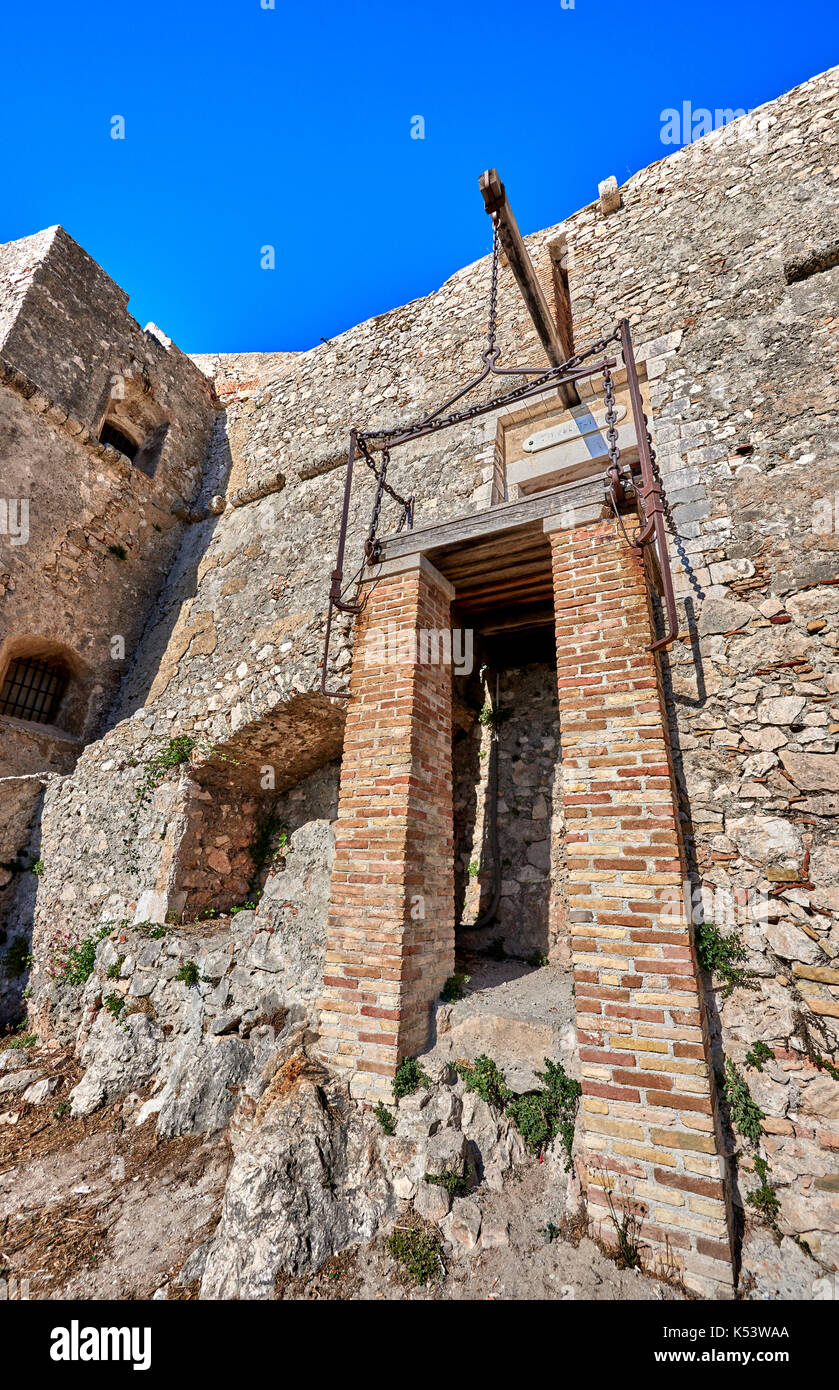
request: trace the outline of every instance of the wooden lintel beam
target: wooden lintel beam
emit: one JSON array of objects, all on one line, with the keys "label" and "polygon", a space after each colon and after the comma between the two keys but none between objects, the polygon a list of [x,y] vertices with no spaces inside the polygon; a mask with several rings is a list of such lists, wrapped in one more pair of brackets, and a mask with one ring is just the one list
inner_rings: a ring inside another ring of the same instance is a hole
[{"label": "wooden lintel beam", "polygon": [[[558,366],[573,354],[573,344],[564,341],[556,320],[550,309],[525,245],[506,195],[504,185],[495,169],[490,169],[481,175],[479,183],[487,213],[491,215],[497,214],[500,241],[551,366]],[[571,383],[565,383],[557,389],[566,406],[578,404],[580,399],[576,387]]]}]

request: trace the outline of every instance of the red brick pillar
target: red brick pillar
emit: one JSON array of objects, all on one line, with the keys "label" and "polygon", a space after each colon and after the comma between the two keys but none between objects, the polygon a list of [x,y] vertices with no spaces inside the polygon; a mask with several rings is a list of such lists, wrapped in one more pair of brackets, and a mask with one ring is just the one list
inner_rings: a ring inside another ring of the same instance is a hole
[{"label": "red brick pillar", "polygon": [[653,629],[644,577],[614,520],[551,532],[563,790],[567,837],[568,885],[582,1082],[582,1163],[590,1217],[604,1239],[615,1242],[615,1226],[608,1214],[607,1189],[618,1213],[630,1207],[642,1217],[641,1242],[645,1265],[679,1274],[690,1288],[715,1298],[731,1295],[732,1276],[729,1228],[706,1023],[689,924],[678,903],[684,875],[678,808],[658,663],[648,649]]},{"label": "red brick pillar", "polygon": [[321,1017],[321,1054],[331,1065],[352,1072],[351,1093],[360,1098],[390,1096],[389,1082],[401,1057],[414,1055],[428,1044],[432,1007],[454,966],[454,914],[451,737],[452,670],[441,635],[450,633],[452,586],[421,556],[385,563],[364,587],[365,606],[358,620],[341,775]]}]

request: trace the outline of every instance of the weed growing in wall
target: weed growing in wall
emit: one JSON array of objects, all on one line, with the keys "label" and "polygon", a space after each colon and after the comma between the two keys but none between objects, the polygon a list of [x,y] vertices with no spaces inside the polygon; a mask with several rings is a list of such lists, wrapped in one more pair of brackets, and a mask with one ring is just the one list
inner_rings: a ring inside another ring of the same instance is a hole
[{"label": "weed growing in wall", "polygon": [[702,970],[722,981],[724,997],[728,998],[736,987],[756,988],[754,972],[744,969],[739,963],[747,957],[746,948],[737,931],[725,937],[714,924],[706,922],[696,926],[694,937],[698,960]]},{"label": "weed growing in wall", "polygon": [[183,983],[190,988],[196,986],[201,978],[198,966],[195,962],[190,960],[185,962],[180,968],[177,973],[175,979]]},{"label": "weed growing in wall", "polygon": [[111,1014],[114,1019],[118,1020],[125,1005],[125,1000],[119,995],[112,993],[105,997],[103,1001],[104,1006]]},{"label": "weed growing in wall", "polygon": [[466,988],[471,976],[460,973],[455,973],[447,979],[439,996],[442,1002],[449,1003],[457,1002],[465,998]]},{"label": "weed growing in wall", "polygon": [[537,1077],[545,1084],[540,1090],[514,1099],[507,1106],[507,1113],[516,1125],[529,1151],[538,1154],[559,1134],[565,1153],[565,1170],[570,1171],[576,1114],[582,1087],[579,1082],[567,1076],[561,1063],[554,1063],[545,1058],[545,1072],[536,1072]]},{"label": "weed growing in wall", "polygon": [[386,1136],[390,1136],[395,1132],[396,1126],[396,1118],[382,1102],[378,1102],[374,1109],[373,1113],[378,1121],[382,1130]]},{"label": "weed growing in wall", "polygon": [[105,921],[83,938],[70,930],[60,929],[54,933],[50,942],[49,955],[46,968],[50,979],[77,987],[83,986],[93,972],[98,945],[117,924],[112,921]]},{"label": "weed growing in wall", "polygon": [[475,1092],[482,1100],[501,1111],[513,1097],[513,1092],[507,1087],[504,1074],[493,1060],[483,1053],[475,1058],[474,1064],[458,1063],[454,1067],[458,1075],[464,1080],[467,1091]]},{"label": "weed growing in wall", "polygon": [[430,1080],[418,1061],[414,1058],[404,1058],[399,1064],[392,1081],[392,1090],[394,1098],[397,1102],[403,1097],[413,1094],[421,1087],[427,1087]]},{"label": "weed growing in wall", "polygon": [[758,1039],[745,1054],[745,1063],[759,1072],[763,1072],[763,1063],[773,1059],[774,1055],[773,1050],[763,1042]]},{"label": "weed growing in wall", "polygon": [[188,735],[172,737],[164,748],[143,763],[143,773],[134,791],[134,802],[128,814],[129,829],[123,840],[126,868],[132,873],[136,873],[138,866],[137,837],[140,814],[151,798],[154,791],[172,769],[179,767],[188,761],[196,745],[196,741]]},{"label": "weed growing in wall", "polygon": [[430,1184],[443,1187],[452,1198],[464,1194],[468,1187],[468,1176],[450,1169],[446,1169],[438,1174],[425,1173],[424,1178]]},{"label": "weed growing in wall", "polygon": [[765,1115],[751,1096],[747,1083],[734,1062],[729,1058],[725,1065],[725,1073],[723,1083],[723,1093],[728,1104],[731,1120],[743,1138],[754,1145],[758,1143],[763,1133],[762,1121]]},{"label": "weed growing in wall", "polygon": [[777,1218],[780,1211],[780,1202],[776,1190],[769,1180],[769,1161],[757,1155],[754,1160],[754,1165],[760,1184],[754,1191],[748,1194],[746,1200],[765,1220],[774,1230],[778,1230]]}]

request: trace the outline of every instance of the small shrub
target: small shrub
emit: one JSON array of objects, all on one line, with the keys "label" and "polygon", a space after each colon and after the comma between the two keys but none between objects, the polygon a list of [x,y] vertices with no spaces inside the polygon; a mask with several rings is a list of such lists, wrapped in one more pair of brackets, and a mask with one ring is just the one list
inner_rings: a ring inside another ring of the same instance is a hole
[{"label": "small shrub", "polygon": [[30,949],[29,943],[23,935],[16,935],[6,953],[3,964],[6,976],[10,979],[17,979],[30,968],[33,959]]},{"label": "small shrub", "polygon": [[433,1185],[442,1186],[452,1197],[463,1195],[468,1187],[468,1177],[462,1173],[458,1173],[453,1170],[445,1169],[439,1174],[424,1173],[425,1181]]},{"label": "small shrub", "polygon": [[108,979],[114,980],[119,978],[123,964],[125,960],[125,955],[120,955],[117,961],[113,963],[107,968],[106,975]]},{"label": "small shrub", "polygon": [[713,923],[702,923],[696,927],[694,937],[698,960],[702,970],[713,976],[719,977],[723,983],[723,995],[727,999],[736,987],[756,988],[754,972],[743,969],[738,963],[747,957],[746,948],[737,931],[725,937]]},{"label": "small shrub", "polygon": [[8,1040],[3,1042],[3,1050],[29,1049],[37,1045],[38,1041],[37,1035],[21,1033]]},{"label": "small shrub", "polygon": [[529,1151],[537,1154],[559,1134],[566,1154],[565,1165],[566,1171],[570,1170],[577,1107],[581,1093],[581,1083],[567,1076],[561,1063],[554,1063],[545,1058],[545,1071],[536,1073],[538,1079],[546,1084],[538,1091],[512,1099],[507,1107],[507,1113],[516,1125]]},{"label": "small shrub", "polygon": [[175,979],[183,983],[188,987],[193,987],[197,985],[200,979],[200,974],[198,966],[195,962],[190,960],[185,962],[180,968],[177,973]]},{"label": "small shrub", "polygon": [[493,1060],[483,1053],[475,1058],[474,1064],[464,1063],[455,1063],[456,1073],[465,1081],[467,1091],[475,1092],[487,1103],[501,1111],[513,1097],[513,1092],[507,1087],[504,1074]]},{"label": "small shrub", "polygon": [[108,1009],[114,1019],[117,1020],[125,1006],[125,1000],[119,995],[111,993],[103,1001],[104,1007]]},{"label": "small shrub", "polygon": [[471,881],[477,879],[479,872],[479,865],[477,861],[473,860],[468,864],[468,875]]},{"label": "small shrub", "polygon": [[766,1221],[772,1228],[777,1229],[777,1219],[780,1208],[780,1201],[774,1187],[769,1181],[769,1163],[760,1156],[756,1156],[754,1160],[755,1170],[760,1180],[760,1186],[752,1192],[747,1195],[747,1201]]},{"label": "small shrub", "polygon": [[396,1126],[396,1118],[381,1101],[375,1107],[373,1112],[381,1127],[384,1134],[390,1136],[395,1132]]},{"label": "small shrub", "polygon": [[257,902],[253,900],[248,900],[240,904],[234,906],[230,908],[228,915],[232,917],[244,911],[254,911],[257,907]]},{"label": "small shrub", "polygon": [[453,1003],[463,999],[465,995],[465,987],[470,980],[470,976],[462,973],[455,973],[447,979],[440,994],[440,999],[446,1003]]},{"label": "small shrub", "polygon": [[548,958],[544,953],[539,950],[534,950],[527,958],[527,964],[534,968],[540,968],[548,965]]},{"label": "small shrub", "polygon": [[441,1255],[442,1242],[439,1238],[428,1232],[417,1229],[396,1228],[387,1241],[388,1250],[396,1261],[403,1266],[417,1285],[426,1285],[430,1283],[441,1282],[446,1275]]},{"label": "small shrub", "polygon": [[759,1072],[763,1072],[763,1063],[773,1059],[774,1054],[771,1048],[761,1041],[756,1041],[745,1055],[745,1063],[755,1069]]},{"label": "small shrub", "polygon": [[90,977],[94,970],[97,947],[112,928],[112,922],[106,922],[73,945],[68,945],[66,940],[59,941],[48,968],[53,977],[73,986],[78,987],[83,986]]},{"label": "small shrub", "polygon": [[734,1062],[729,1058],[726,1062],[723,1089],[730,1112],[731,1120],[744,1139],[756,1145],[759,1141],[763,1133],[762,1121],[764,1114],[751,1095],[747,1083]]},{"label": "small shrub", "polygon": [[127,560],[127,550],[120,544],[113,544],[108,546],[108,552],[113,555],[118,559],[122,561]]},{"label": "small shrub", "polygon": [[392,1081],[392,1090],[394,1098],[397,1102],[403,1097],[413,1094],[421,1087],[428,1087],[429,1079],[417,1059],[413,1058],[404,1058],[399,1064]]},{"label": "small shrub", "polygon": [[71,1102],[66,1098],[59,1101],[53,1112],[53,1118],[59,1120],[69,1117],[71,1110]]},{"label": "small shrub", "polygon": [[29,871],[37,876],[41,876],[44,871],[44,864],[42,858],[38,858],[29,866]]}]

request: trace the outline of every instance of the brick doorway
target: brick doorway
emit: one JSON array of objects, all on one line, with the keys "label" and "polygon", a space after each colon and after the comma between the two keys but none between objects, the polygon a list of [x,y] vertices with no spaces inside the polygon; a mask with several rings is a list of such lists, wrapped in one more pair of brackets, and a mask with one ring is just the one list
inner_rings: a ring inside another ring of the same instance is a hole
[{"label": "brick doorway", "polygon": [[[455,928],[451,670],[419,660],[411,635],[472,620],[477,628],[490,608],[503,628],[551,613],[555,632],[561,756],[557,761],[565,826],[569,934],[576,994],[576,1023],[583,1088],[578,1137],[578,1165],[592,1223],[606,1241],[615,1239],[608,1208],[637,1211],[643,1221],[646,1262],[704,1292],[731,1289],[729,1226],[706,1024],[689,924],[677,905],[685,872],[659,665],[649,648],[654,632],[645,574],[613,518],[591,501],[568,510],[566,487],[527,502],[499,506],[467,544],[452,524],[404,538],[404,554],[392,554],[371,574],[357,634],[343,766],[323,1001],[321,1048],[325,1057],[350,1073],[353,1093],[364,1100],[385,1096],[399,1059],[426,1049],[439,988],[453,969]],[[397,643],[370,648],[370,638],[392,630]]]}]

